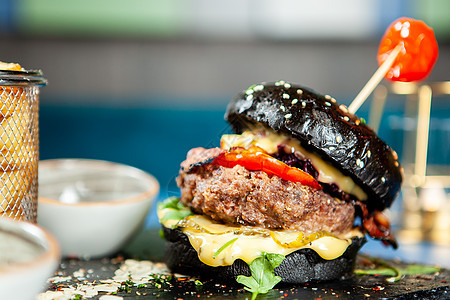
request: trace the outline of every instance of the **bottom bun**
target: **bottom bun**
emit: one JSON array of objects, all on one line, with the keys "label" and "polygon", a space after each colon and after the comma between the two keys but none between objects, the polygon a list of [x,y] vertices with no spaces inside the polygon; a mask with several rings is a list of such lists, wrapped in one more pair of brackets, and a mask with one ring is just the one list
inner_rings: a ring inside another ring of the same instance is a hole
[{"label": "bottom bun", "polygon": [[[283,283],[300,283],[326,281],[345,279],[352,276],[358,251],[363,246],[366,241],[365,237],[353,237],[352,242],[342,256],[332,260],[326,260],[320,257],[316,252],[311,249],[301,249],[286,256],[282,263],[275,270],[275,275],[280,276]],[[170,229],[163,226],[164,237],[167,241],[165,256],[165,261],[167,265],[172,272],[188,275],[212,278],[222,281],[233,282],[238,275],[251,276],[249,266],[243,261],[239,259],[229,266],[212,267],[201,262],[198,257],[197,253],[191,245],[187,236],[180,229]]]}]

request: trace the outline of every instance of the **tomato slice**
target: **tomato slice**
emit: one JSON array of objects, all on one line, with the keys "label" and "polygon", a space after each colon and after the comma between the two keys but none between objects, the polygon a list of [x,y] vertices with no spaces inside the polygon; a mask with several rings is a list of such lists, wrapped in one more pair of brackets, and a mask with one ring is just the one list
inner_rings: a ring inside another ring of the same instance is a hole
[{"label": "tomato slice", "polygon": [[423,80],[430,74],[438,57],[438,45],[432,28],[429,27],[422,21],[404,17],[398,19],[391,24],[386,31],[380,43],[378,51],[377,59],[380,66],[386,60],[390,53],[398,44],[402,44],[402,48],[393,65],[384,78],[393,81],[400,81],[407,82]]},{"label": "tomato slice", "polygon": [[285,180],[295,182],[299,182],[302,184],[318,189],[322,189],[321,185],[314,179],[314,177],[298,168],[291,167],[284,163],[269,155],[261,148],[253,146],[248,149],[240,148],[233,148],[229,151],[218,156],[213,162],[222,166],[231,168],[237,165],[240,165],[248,170],[263,171],[271,175],[275,175]]}]

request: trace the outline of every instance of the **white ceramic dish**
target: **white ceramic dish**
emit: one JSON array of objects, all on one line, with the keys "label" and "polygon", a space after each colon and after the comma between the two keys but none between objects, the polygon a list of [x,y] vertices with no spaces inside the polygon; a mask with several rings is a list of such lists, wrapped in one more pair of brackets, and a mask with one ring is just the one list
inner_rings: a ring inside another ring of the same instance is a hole
[{"label": "white ceramic dish", "polygon": [[47,287],[47,281],[57,268],[60,261],[60,251],[59,246],[55,238],[45,230],[34,224],[26,222],[16,221],[4,217],[0,217],[0,299],[7,299],[28,300],[33,299],[42,291]]},{"label": "white ceramic dish", "polygon": [[131,166],[106,161],[83,159],[56,159],[40,161],[39,166],[39,184],[38,223],[49,230],[60,242],[63,256],[70,257],[93,258],[110,255],[121,249],[125,244],[141,227],[159,191],[159,183],[152,175]]}]

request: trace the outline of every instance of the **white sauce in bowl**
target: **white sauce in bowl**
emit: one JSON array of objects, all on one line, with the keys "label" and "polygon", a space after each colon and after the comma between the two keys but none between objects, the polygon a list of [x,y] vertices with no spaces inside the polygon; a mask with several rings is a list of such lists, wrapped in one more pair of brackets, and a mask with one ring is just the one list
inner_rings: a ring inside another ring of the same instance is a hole
[{"label": "white sauce in bowl", "polygon": [[41,246],[13,232],[5,231],[0,231],[0,270],[11,265],[16,264],[22,264],[27,263],[32,261],[36,258],[44,253],[45,249]]}]

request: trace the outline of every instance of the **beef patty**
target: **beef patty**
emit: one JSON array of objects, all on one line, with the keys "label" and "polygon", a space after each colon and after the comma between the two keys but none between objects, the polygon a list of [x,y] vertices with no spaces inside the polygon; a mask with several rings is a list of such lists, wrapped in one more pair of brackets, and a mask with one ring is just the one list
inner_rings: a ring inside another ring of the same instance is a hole
[{"label": "beef patty", "polygon": [[227,224],[236,224],[256,226],[273,229],[287,229],[303,231],[309,233],[326,230],[335,234],[345,233],[353,227],[355,210],[352,204],[338,200],[320,190],[315,189],[298,183],[283,180],[276,176],[270,175],[262,171],[250,171],[239,165],[232,168],[223,167],[216,164],[207,163],[202,165],[198,165],[188,170],[182,167],[177,178],[177,183],[181,190],[181,202],[190,207],[196,213],[207,215],[214,220]]}]

